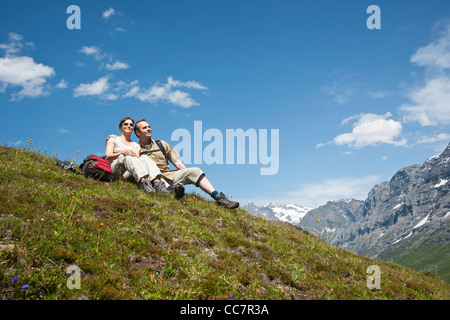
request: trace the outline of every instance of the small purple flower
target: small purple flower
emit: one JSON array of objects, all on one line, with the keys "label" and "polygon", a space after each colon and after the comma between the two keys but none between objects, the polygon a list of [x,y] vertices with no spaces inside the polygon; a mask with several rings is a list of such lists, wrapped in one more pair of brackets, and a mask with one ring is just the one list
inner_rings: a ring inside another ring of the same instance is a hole
[{"label": "small purple flower", "polygon": [[232,293],[229,298],[232,299],[234,298],[234,295]]},{"label": "small purple flower", "polygon": [[16,274],[17,275],[13,275],[12,278],[13,281],[16,282],[18,278],[18,275]]},{"label": "small purple flower", "polygon": [[86,250],[87,248],[88,247],[83,247],[83,250]]},{"label": "small purple flower", "polygon": [[27,284],[23,286],[22,285],[21,289],[25,290],[29,289],[29,285]]}]

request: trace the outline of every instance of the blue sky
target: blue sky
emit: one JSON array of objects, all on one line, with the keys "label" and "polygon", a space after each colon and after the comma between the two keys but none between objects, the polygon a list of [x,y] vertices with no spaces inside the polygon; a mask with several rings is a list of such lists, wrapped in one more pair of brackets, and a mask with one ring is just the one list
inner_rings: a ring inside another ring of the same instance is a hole
[{"label": "blue sky", "polygon": [[[253,165],[247,157],[243,164],[212,163],[187,164],[202,168],[216,188],[244,204],[251,200],[260,206],[270,201],[315,207],[331,200],[354,198],[364,200],[371,187],[392,177],[395,172],[405,166],[420,163],[443,150],[450,140],[450,2],[441,0],[429,1],[218,1],[2,1],[0,12],[0,92],[1,118],[0,143],[21,148],[32,138],[36,150],[70,160],[75,156],[79,164],[89,153],[104,155],[106,135],[119,132],[118,123],[122,117],[146,118],[152,126],[154,138],[166,140],[175,147],[180,142],[171,140],[176,129],[184,129],[191,134],[194,151],[194,121],[201,121],[203,133],[209,129],[222,134],[225,158],[226,130],[267,130],[269,142],[272,130],[278,130],[278,170],[273,175],[261,175],[261,157]],[[67,29],[68,7],[74,3],[81,9],[80,29]],[[373,12],[366,12],[370,4],[379,6],[381,29],[369,29],[366,24]],[[205,140],[198,148],[203,151],[211,142]],[[190,186],[188,190],[204,194],[199,189]],[[268,144],[269,155],[273,146]]]}]

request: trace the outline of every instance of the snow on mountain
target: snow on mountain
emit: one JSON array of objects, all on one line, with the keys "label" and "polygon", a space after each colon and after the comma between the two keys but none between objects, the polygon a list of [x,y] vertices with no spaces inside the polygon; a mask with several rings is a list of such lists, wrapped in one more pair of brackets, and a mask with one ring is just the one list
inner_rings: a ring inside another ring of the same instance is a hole
[{"label": "snow on mountain", "polygon": [[286,222],[299,226],[312,233],[331,234],[353,222],[355,218],[356,211],[362,206],[363,202],[355,199],[340,200],[330,201],[325,205],[315,208],[304,207],[296,204],[279,204],[272,201],[261,207],[257,207],[251,202],[243,208],[255,215],[271,220]]},{"label": "snow on mountain", "polygon": [[243,208],[247,210],[252,214],[261,216],[270,220],[274,220],[278,221],[287,222],[293,224],[298,225],[302,219],[312,208],[304,207],[294,204],[288,204],[284,205],[278,203],[270,202],[262,207],[258,207],[251,203]]},{"label": "snow on mountain", "polygon": [[296,224],[300,223],[301,219],[307,214],[307,212],[311,210],[311,208],[305,208],[297,206],[292,204],[289,204],[284,206],[276,207],[272,209],[275,214],[280,221]]},{"label": "snow on mountain", "polygon": [[[333,244],[373,258],[386,259],[393,259],[393,261],[399,257],[413,256],[416,251],[432,245],[436,246],[444,244],[448,239],[450,198],[450,143],[444,151],[428,159],[422,164],[411,165],[396,172],[392,178],[373,187],[370,191],[362,209],[356,220],[345,229],[337,230]],[[440,260],[439,254],[444,257],[446,253],[437,253],[433,250],[428,261],[435,259],[437,264]]]}]

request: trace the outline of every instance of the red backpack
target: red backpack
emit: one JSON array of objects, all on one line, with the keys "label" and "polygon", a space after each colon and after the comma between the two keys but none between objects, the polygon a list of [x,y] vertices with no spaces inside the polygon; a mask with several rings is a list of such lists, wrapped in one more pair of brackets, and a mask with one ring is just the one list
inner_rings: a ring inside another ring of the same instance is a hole
[{"label": "red backpack", "polygon": [[92,155],[88,155],[83,161],[83,162],[79,167],[81,170],[81,172],[86,178],[89,177],[102,181],[108,182],[112,181],[113,175],[111,167],[109,162],[103,157]]}]

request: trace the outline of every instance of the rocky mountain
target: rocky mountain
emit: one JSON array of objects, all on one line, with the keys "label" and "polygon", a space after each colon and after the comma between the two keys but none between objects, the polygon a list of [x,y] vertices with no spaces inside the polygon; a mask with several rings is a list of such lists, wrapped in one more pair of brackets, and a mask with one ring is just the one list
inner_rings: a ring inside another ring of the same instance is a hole
[{"label": "rocky mountain", "polygon": [[251,203],[244,207],[248,212],[265,218],[271,220],[286,222],[302,227],[304,229],[325,239],[332,240],[337,230],[346,228],[356,220],[356,216],[365,202],[353,199],[344,200],[330,201],[326,204],[317,208],[310,208],[292,204],[285,205],[271,202],[261,207],[259,207]]},{"label": "rocky mountain", "polygon": [[299,224],[300,227],[312,233],[317,234],[332,244],[335,240],[335,237],[338,231],[347,228],[355,222],[358,215],[363,206],[364,202],[359,200],[351,199],[346,200],[329,201],[324,205],[311,210],[304,217]]},{"label": "rocky mountain", "polygon": [[335,245],[362,255],[385,260],[391,260],[418,270],[436,272],[450,283],[450,193],[450,143],[444,151],[430,158],[423,163],[406,167],[398,171],[390,180],[374,186],[370,191],[365,201],[351,199],[347,200],[330,201],[325,205],[313,209],[291,204],[285,205],[271,203],[259,208],[253,204],[243,207],[250,212],[272,220],[284,221],[297,225]]},{"label": "rocky mountain", "polygon": [[344,229],[337,230],[332,243],[340,247],[375,258],[390,260],[413,267],[426,270],[431,264],[438,272],[450,274],[450,247],[448,243],[450,237],[450,143],[443,152],[427,160],[422,164],[413,165],[399,170],[390,180],[374,186],[369,193],[360,212],[353,223]]}]

